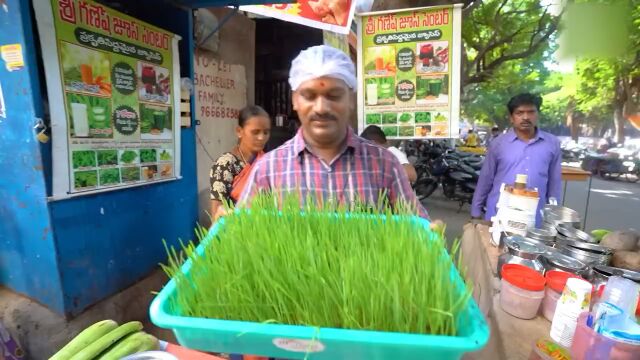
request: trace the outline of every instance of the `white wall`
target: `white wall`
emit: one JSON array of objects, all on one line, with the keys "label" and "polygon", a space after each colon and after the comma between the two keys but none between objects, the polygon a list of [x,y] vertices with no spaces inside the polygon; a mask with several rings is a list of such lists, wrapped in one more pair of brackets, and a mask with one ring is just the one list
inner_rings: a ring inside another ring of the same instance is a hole
[{"label": "white wall", "polygon": [[[195,128],[198,136],[196,140],[199,205],[199,220],[202,225],[208,226],[210,222],[206,213],[210,207],[209,194],[209,171],[214,160],[223,153],[231,150],[236,143],[235,128],[238,118],[229,113],[219,116],[215,108],[239,109],[248,104],[252,104],[254,100],[255,66],[255,23],[251,20],[242,15],[236,14],[222,28],[219,33],[220,41],[217,54],[199,50],[195,51],[196,80],[201,79],[214,81],[207,86],[201,81],[196,87],[194,96],[196,109],[196,118],[201,124]],[[211,9],[219,21],[231,10],[224,8]],[[210,106],[209,116],[201,110],[201,106]],[[208,75],[209,79],[201,77]],[[217,77],[217,83],[212,79]]]}]

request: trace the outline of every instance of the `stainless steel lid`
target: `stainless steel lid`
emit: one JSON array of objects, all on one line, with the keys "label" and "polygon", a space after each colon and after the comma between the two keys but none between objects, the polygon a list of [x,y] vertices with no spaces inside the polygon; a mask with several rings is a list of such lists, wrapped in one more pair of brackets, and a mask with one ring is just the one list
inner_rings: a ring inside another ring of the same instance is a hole
[{"label": "stainless steel lid", "polygon": [[572,272],[578,272],[587,270],[587,265],[582,262],[578,260],[563,254],[556,251],[546,251],[544,255],[545,260],[551,265],[560,269]]},{"label": "stainless steel lid", "polygon": [[545,252],[545,249],[543,245],[527,239],[516,235],[517,236],[512,236],[505,239],[505,244],[511,254],[522,257],[534,259]]},{"label": "stainless steel lid", "polygon": [[581,218],[578,212],[572,209],[565,207],[557,205],[545,205],[543,209],[543,214],[545,218],[554,218],[563,222],[580,222]]},{"label": "stainless steel lid", "polygon": [[602,274],[608,277],[611,276],[621,276],[630,280],[640,283],[640,272],[637,272],[625,269],[618,268],[600,265],[593,266],[594,271]]},{"label": "stainless steel lid", "polygon": [[606,247],[601,245],[588,243],[579,241],[562,241],[562,245],[592,253],[595,255],[613,255],[613,249]]},{"label": "stainless steel lid", "polygon": [[526,235],[531,238],[538,239],[546,240],[550,238],[551,239],[556,238],[554,237],[558,234],[556,230],[551,228],[543,228],[539,229],[528,229]]},{"label": "stainless steel lid", "polygon": [[567,224],[563,223],[556,226],[557,232],[567,238],[581,241],[591,243],[596,243],[596,240],[589,234],[585,232]]}]

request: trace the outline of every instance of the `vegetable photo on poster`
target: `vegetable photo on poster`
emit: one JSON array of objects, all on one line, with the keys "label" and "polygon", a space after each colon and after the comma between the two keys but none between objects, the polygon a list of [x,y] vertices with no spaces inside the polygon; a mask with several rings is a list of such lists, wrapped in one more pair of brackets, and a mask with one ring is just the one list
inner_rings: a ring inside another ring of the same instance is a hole
[{"label": "vegetable photo on poster", "polygon": [[66,91],[84,93],[93,95],[111,97],[110,57],[109,53],[95,50],[63,41],[60,41],[60,56],[62,64],[63,79]]}]

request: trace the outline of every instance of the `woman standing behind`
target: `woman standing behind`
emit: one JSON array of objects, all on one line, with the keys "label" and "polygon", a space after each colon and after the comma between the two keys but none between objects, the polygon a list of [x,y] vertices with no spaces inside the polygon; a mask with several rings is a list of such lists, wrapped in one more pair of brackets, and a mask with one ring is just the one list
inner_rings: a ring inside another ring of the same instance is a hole
[{"label": "woman standing behind", "polygon": [[259,106],[247,106],[240,111],[236,133],[239,143],[230,151],[220,156],[212,167],[210,173],[210,182],[211,214],[214,222],[224,211],[223,203],[228,202],[235,203],[239,198],[251,171],[253,165],[259,157],[263,155],[263,149],[269,138],[271,129],[271,122],[268,113]]}]

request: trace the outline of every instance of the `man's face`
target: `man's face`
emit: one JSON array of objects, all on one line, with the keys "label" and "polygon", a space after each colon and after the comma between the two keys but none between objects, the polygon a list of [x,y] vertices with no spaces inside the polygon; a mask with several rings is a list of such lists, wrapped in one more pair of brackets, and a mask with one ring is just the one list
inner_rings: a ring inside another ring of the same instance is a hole
[{"label": "man's face", "polygon": [[351,113],[354,109],[353,92],[344,81],[329,77],[321,77],[303,82],[293,94],[293,106],[299,116],[304,135],[315,143],[328,144],[340,142],[345,138]]},{"label": "man's face", "polygon": [[538,118],[538,113],[537,109],[535,105],[521,105],[516,108],[511,115],[511,122],[514,128],[518,130],[526,132],[531,131],[536,127]]}]

